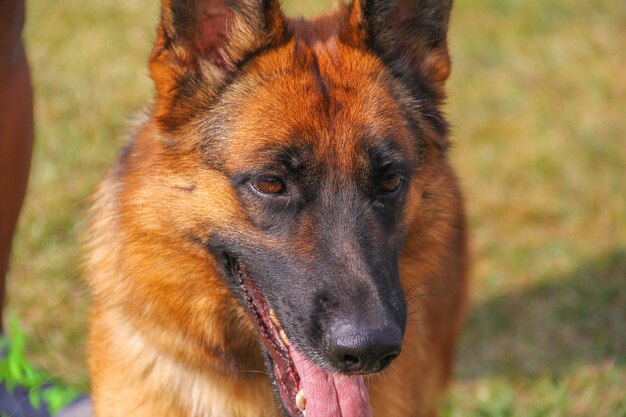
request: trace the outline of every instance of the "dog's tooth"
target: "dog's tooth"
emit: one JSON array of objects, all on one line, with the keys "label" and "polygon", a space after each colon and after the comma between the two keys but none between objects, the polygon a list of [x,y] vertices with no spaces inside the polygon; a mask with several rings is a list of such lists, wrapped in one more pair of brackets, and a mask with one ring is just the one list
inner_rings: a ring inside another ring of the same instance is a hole
[{"label": "dog's tooth", "polygon": [[271,318],[275,325],[279,325],[279,322],[277,318],[274,310],[272,309],[270,309],[270,318]]},{"label": "dog's tooth", "polygon": [[278,319],[276,316],[275,311],[271,308],[269,314],[272,321],[277,328],[279,332],[279,335],[282,340],[285,344],[289,346],[290,344],[289,340],[286,334],[282,328]]},{"label": "dog's tooth", "polygon": [[296,404],[299,410],[303,412],[304,414],[306,407],[306,399],[305,394],[303,389],[302,389],[297,393],[296,398]]}]

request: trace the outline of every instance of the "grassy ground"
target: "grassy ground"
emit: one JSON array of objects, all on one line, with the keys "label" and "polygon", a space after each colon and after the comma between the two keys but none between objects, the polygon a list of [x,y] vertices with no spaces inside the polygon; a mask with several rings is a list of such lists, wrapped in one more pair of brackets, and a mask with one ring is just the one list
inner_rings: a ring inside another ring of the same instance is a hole
[{"label": "grassy ground", "polygon": [[[626,2],[615,0],[548,0],[541,2],[514,0],[457,0],[450,38],[454,64],[448,111],[455,128],[452,158],[465,187],[472,231],[474,259],[474,303],[459,353],[458,376],[444,410],[447,417],[566,416],[626,417],[626,189],[623,183],[626,173]],[[29,21],[26,33],[36,89],[37,140],[30,189],[17,236],[9,292],[9,310],[17,314],[26,327],[30,357],[36,363],[76,387],[87,387],[83,355],[88,298],[79,274],[77,235],[84,221],[86,199],[112,159],[129,114],[140,108],[152,92],[145,64],[158,14],[157,0],[112,0],[99,2],[38,0],[29,2]],[[311,12],[322,7],[314,2],[291,0],[287,9]]]}]

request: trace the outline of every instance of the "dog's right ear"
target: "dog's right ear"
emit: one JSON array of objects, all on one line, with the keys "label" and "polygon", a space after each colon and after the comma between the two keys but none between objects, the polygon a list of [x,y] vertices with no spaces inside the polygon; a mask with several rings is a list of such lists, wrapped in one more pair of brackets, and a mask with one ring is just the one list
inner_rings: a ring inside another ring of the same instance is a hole
[{"label": "dog's right ear", "polygon": [[155,116],[163,130],[172,131],[202,107],[209,105],[215,94],[248,56],[262,49],[283,43],[286,39],[284,18],[277,0],[162,0],[161,20],[157,32],[157,38],[149,60],[149,68],[156,87]]}]

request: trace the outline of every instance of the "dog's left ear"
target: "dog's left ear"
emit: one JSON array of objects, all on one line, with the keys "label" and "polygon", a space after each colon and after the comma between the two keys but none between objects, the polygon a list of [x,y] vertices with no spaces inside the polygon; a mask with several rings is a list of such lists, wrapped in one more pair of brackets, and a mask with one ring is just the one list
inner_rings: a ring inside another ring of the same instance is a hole
[{"label": "dog's left ear", "polygon": [[409,87],[421,92],[434,86],[433,97],[437,102],[443,98],[443,86],[450,73],[450,61],[448,53],[447,40],[448,24],[453,0],[353,0],[349,10],[349,22],[340,34],[343,41],[354,46],[367,48],[378,54],[391,69],[393,73],[408,82]]}]

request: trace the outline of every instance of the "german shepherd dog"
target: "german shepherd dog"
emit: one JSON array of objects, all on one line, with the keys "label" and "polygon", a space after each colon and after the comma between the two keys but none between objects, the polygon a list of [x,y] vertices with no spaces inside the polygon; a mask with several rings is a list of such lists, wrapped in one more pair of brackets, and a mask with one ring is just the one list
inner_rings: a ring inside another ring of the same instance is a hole
[{"label": "german shepherd dog", "polygon": [[450,65],[446,39],[452,0],[355,0],[313,20],[287,19],[276,0],[163,0],[161,18],[148,66],[156,88],[155,98],[96,194],[92,220],[89,227],[88,276],[93,297],[89,357],[96,417],[130,416],[135,417],[419,417],[434,416],[451,373],[454,346],[462,324],[466,297],[466,237],[463,204],[457,181],[447,161],[448,127],[441,110]]}]

